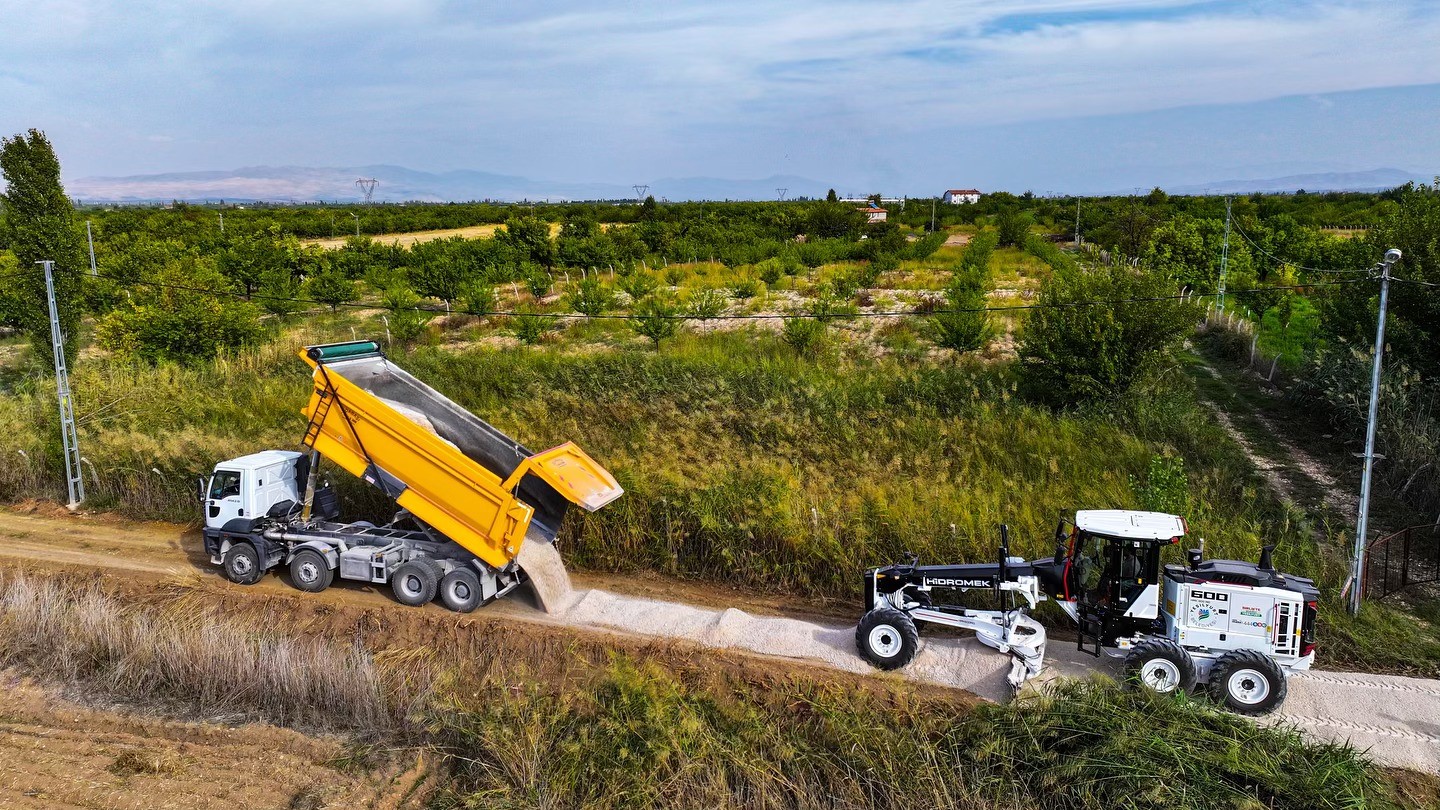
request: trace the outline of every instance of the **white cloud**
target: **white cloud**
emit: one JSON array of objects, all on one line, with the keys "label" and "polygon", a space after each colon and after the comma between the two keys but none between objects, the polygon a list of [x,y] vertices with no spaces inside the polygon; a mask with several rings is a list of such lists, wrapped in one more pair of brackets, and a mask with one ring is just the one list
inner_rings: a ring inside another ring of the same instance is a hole
[{"label": "white cloud", "polygon": [[[251,161],[332,162],[343,159],[408,159],[383,152],[387,144],[426,143],[430,165],[477,165],[476,153],[512,160],[613,158],[627,168],[693,150],[702,142],[735,165],[754,158],[759,142],[790,151],[844,129],[864,133],[907,132],[1440,82],[1440,61],[1434,49],[1440,16],[1421,0],[1303,0],[1291,3],[1202,3],[1191,0],[981,0],[644,2],[599,10],[579,3],[535,2],[497,10],[462,2],[381,0],[233,0],[227,4],[54,0],[0,7],[0,30],[25,33],[0,40],[0,129],[85,121],[134,140],[162,130],[178,140],[155,153],[173,161],[181,143],[220,143]],[[191,160],[230,165],[224,158],[193,154]]]}]

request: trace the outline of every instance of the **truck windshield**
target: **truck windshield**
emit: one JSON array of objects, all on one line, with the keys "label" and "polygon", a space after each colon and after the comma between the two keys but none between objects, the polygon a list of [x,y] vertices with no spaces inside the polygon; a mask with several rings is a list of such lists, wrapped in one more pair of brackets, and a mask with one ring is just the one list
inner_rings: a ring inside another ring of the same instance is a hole
[{"label": "truck windshield", "polygon": [[241,477],[240,472],[220,470],[215,472],[212,478],[210,490],[210,499],[220,499],[240,495],[240,481]]}]

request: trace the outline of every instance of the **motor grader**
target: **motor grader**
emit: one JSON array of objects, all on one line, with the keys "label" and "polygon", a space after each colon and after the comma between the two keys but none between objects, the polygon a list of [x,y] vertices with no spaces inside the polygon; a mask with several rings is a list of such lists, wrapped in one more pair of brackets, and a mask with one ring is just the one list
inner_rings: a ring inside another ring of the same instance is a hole
[{"label": "motor grader", "polygon": [[[1186,564],[1161,564],[1162,549],[1180,543],[1189,531],[1182,517],[1162,513],[1122,510],[1084,510],[1056,527],[1054,556],[1031,561],[1009,555],[1008,530],[1002,526],[1000,550],[996,562],[953,565],[920,565],[912,554],[902,563],[869,570],[865,576],[865,612],[855,632],[860,655],[880,669],[900,669],[919,652],[918,622],[971,630],[979,641],[1013,657],[1008,681],[1015,690],[1042,671],[1047,640],[1045,628],[1028,614],[1041,600],[1054,600],[1077,624],[1079,650],[1123,659],[1128,679],[1161,693],[1204,687],[1218,703],[1240,714],[1263,714],[1279,707],[1286,695],[1286,673],[1310,669],[1315,657],[1318,591],[1313,580],[1275,570],[1268,545],[1257,562],[1203,559],[1202,548],[1189,549]],[[975,611],[952,601],[958,593],[988,588],[1009,607]]]}]

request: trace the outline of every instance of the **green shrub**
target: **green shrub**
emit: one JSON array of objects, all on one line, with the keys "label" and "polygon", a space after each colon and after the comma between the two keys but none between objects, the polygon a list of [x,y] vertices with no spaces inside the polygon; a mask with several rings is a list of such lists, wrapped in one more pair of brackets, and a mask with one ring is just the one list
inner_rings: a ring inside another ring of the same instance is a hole
[{"label": "green shrub", "polygon": [[629,319],[630,326],[639,334],[650,339],[653,345],[658,348],[661,341],[675,335],[679,328],[678,309],[668,299],[656,296],[645,299],[635,307],[633,316]]},{"label": "green shrub", "polygon": [[574,291],[567,296],[567,301],[570,307],[580,314],[592,317],[602,315],[615,305],[615,296],[613,290],[597,276],[592,275],[581,280]]},{"label": "green shrub", "polygon": [[961,353],[980,349],[987,345],[995,333],[989,313],[983,310],[988,305],[987,291],[981,280],[972,275],[966,274],[956,276],[946,288],[944,309],[930,316],[927,323],[931,339],[939,346]]},{"label": "green shrub", "polygon": [[730,290],[732,296],[739,300],[744,300],[752,298],[759,294],[763,288],[762,284],[758,279],[750,278],[745,278],[737,281],[731,285]]},{"label": "green shrub", "polygon": [[772,258],[759,263],[756,268],[759,279],[766,284],[773,287],[781,279],[783,272],[783,263],[777,258]]},{"label": "green shrub", "polygon": [[512,318],[511,330],[514,335],[525,344],[533,345],[539,342],[554,326],[553,318],[545,317],[529,307],[522,307],[519,313]]},{"label": "green shrub", "polygon": [[617,287],[629,295],[633,302],[638,302],[659,287],[659,281],[650,273],[643,271],[635,271],[621,276],[617,281]]},{"label": "green shrub", "polygon": [[1188,479],[1185,471],[1183,458],[1158,455],[1152,457],[1143,482],[1132,475],[1130,481],[1141,507],[1146,510],[1186,516],[1189,512],[1190,506]]},{"label": "green shrub", "polygon": [[212,359],[220,352],[258,343],[263,333],[256,308],[251,304],[226,296],[207,293],[206,289],[225,290],[229,283],[208,260],[184,259],[169,265],[157,275],[156,280],[169,286],[137,286],[125,303],[100,318],[97,323],[95,337],[99,345],[117,353],[156,363],[167,361],[194,363]]},{"label": "green shrub", "polygon": [[422,299],[406,286],[396,285],[385,291],[382,297],[382,303],[388,310],[388,329],[393,340],[405,345],[411,344],[424,333],[427,326],[436,313],[422,308]]},{"label": "green shrub", "polygon": [[715,318],[723,313],[727,304],[727,299],[721,291],[710,288],[701,288],[690,291],[684,313],[692,317],[704,319]]},{"label": "green shrub", "polygon": [[481,315],[495,312],[499,306],[499,297],[494,287],[482,280],[472,280],[461,286],[459,299],[463,308],[473,314]]},{"label": "green shrub", "polygon": [[534,299],[538,300],[548,295],[553,282],[552,277],[545,269],[537,265],[527,263],[521,266],[521,274],[527,289]]},{"label": "green shrub", "polygon": [[781,335],[784,342],[800,356],[815,356],[823,346],[826,329],[826,324],[821,318],[795,315],[784,318]]}]

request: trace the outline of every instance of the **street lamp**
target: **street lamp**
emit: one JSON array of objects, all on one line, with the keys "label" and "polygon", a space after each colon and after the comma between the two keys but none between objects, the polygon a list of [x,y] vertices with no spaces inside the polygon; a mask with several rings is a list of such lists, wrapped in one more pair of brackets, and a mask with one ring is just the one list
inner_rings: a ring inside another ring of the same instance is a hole
[{"label": "street lamp", "polygon": [[1383,356],[1390,275],[1391,269],[1403,256],[1400,250],[1392,248],[1386,251],[1383,261],[1375,268],[1379,272],[1381,281],[1376,339],[1372,372],[1372,383],[1369,403],[1364,465],[1355,540],[1355,548],[1351,581],[1350,610],[1352,614],[1358,614],[1362,593],[1365,570],[1365,551],[1368,528],[1368,515],[1371,490],[1379,390]]}]

